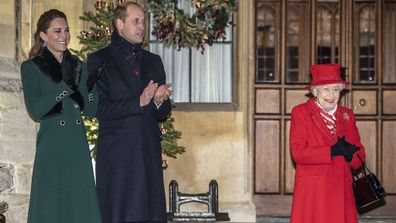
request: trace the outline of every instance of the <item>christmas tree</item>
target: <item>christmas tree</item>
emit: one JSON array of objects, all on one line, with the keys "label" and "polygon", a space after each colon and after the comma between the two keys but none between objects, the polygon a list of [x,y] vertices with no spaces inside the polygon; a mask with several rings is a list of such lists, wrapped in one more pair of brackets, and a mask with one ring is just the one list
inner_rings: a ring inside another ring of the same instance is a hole
[{"label": "christmas tree", "polygon": [[8,208],[8,204],[6,202],[2,201],[1,203],[0,201],[0,214],[5,213],[6,212]]},{"label": "christmas tree", "polygon": [[[115,7],[119,4],[124,2],[124,0],[114,0],[116,1],[109,0],[109,3],[105,0],[98,0],[95,4],[96,11],[94,12],[89,11],[84,13],[85,14],[79,18],[82,20],[90,23],[91,25],[88,31],[82,31],[78,37],[83,47],[79,50],[71,50],[84,60],[87,58],[87,54],[98,50],[110,44],[111,40],[111,33],[113,32],[112,17]],[[169,157],[176,158],[178,154],[181,154],[185,152],[185,147],[177,145],[177,140],[181,138],[181,132],[174,129],[173,123],[174,119],[170,116],[163,122],[159,123],[159,125],[162,135],[161,145],[163,154]],[[97,119],[84,118],[84,123],[87,128],[87,134],[88,140],[91,145],[96,145],[98,131],[98,123]],[[96,158],[96,146],[92,147],[92,156]],[[167,161],[163,159],[163,167],[167,168]]]}]

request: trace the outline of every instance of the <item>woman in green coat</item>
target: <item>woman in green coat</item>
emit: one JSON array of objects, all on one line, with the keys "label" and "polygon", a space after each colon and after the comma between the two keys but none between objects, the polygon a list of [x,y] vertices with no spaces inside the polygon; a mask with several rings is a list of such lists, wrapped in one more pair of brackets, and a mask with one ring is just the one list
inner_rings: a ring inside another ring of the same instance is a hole
[{"label": "woman in green coat", "polygon": [[66,16],[60,11],[53,9],[41,14],[37,24],[37,30],[34,36],[35,42],[29,54],[29,59],[21,64],[21,71],[24,97],[27,110],[32,119],[40,123],[40,128],[37,136],[35,161],[34,165],[28,219],[28,223],[101,223],[100,216],[88,143],[86,137],[86,130],[82,120],[82,114],[89,117],[94,115],[96,111],[97,101],[96,91],[91,84],[87,84],[88,76],[86,65],[66,49],[70,39],[69,29]]}]

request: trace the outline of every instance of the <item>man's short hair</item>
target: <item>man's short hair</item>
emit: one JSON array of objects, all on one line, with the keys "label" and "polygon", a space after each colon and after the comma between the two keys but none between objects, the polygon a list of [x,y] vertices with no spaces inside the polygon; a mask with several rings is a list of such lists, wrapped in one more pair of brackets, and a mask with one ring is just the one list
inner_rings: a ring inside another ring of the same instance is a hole
[{"label": "man's short hair", "polygon": [[127,10],[128,6],[136,6],[143,10],[143,9],[138,3],[134,2],[125,2],[123,3],[118,5],[114,11],[113,14],[113,25],[115,30],[117,29],[116,24],[117,19],[121,19],[124,23],[127,16]]}]

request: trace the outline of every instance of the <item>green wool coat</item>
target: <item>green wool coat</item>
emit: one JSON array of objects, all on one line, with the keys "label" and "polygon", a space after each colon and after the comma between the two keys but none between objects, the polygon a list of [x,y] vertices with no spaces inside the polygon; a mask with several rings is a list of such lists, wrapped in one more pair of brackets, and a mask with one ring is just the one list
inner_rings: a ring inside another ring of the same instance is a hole
[{"label": "green wool coat", "polygon": [[37,135],[36,150],[33,172],[28,219],[28,223],[97,223],[101,222],[88,143],[86,137],[86,130],[82,120],[82,114],[89,117],[95,115],[97,104],[97,97],[95,89],[88,93],[86,85],[88,74],[85,64],[73,57],[75,63],[72,71],[84,106],[79,105],[73,97],[74,90],[62,80],[62,71],[60,65],[47,49],[42,55],[22,63],[21,70],[24,97],[27,110],[32,119],[40,123],[40,128]]}]

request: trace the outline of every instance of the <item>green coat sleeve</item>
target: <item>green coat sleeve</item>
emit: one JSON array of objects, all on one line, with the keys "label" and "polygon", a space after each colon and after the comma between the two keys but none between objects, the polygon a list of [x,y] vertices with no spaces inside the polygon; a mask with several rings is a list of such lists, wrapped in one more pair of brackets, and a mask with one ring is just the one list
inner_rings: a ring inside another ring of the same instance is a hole
[{"label": "green coat sleeve", "polygon": [[95,116],[97,110],[98,102],[98,97],[96,89],[96,84],[95,87],[89,92],[88,93],[87,85],[88,73],[86,63],[83,63],[82,68],[81,79],[79,85],[79,89],[81,94],[82,94],[84,101],[84,106],[83,115],[87,117],[91,117]]},{"label": "green coat sleeve", "polygon": [[66,98],[73,93],[73,90],[69,88],[65,82],[61,81],[59,83],[55,83],[50,80],[43,75],[33,61],[29,60],[30,61],[23,62],[21,66],[21,77],[24,96],[25,104],[28,112],[31,117],[35,120],[42,120],[47,113],[58,103],[63,101]]}]

